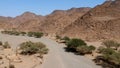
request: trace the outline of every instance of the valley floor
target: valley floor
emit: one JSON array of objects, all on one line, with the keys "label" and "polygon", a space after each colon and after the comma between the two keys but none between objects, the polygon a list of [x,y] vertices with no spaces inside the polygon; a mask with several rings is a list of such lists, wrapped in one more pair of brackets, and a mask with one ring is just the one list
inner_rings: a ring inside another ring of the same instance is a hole
[{"label": "valley floor", "polygon": [[[34,68],[102,68],[98,66],[91,60],[90,59],[83,56],[77,55],[75,55],[72,53],[65,52],[65,48],[64,50],[65,45],[64,44],[60,44],[52,40],[45,37],[39,38],[41,39],[37,38],[30,37],[20,36],[12,36],[8,35],[0,34],[0,41],[4,41],[2,42],[8,41],[14,50],[20,43],[27,41],[39,42],[40,41],[44,43],[48,47],[49,51],[48,55],[46,56],[44,61],[42,65],[39,65]],[[23,66],[21,66],[21,68],[26,68]],[[28,63],[30,63],[29,61]]]}]

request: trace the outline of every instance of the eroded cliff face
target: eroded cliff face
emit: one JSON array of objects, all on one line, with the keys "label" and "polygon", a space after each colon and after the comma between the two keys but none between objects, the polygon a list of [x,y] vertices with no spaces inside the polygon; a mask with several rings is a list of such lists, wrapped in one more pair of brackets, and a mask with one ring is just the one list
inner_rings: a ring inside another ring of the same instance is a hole
[{"label": "eroded cliff face", "polygon": [[119,8],[120,4],[120,1],[118,0],[114,1],[106,1],[104,4],[96,6],[96,7],[92,9],[81,17],[80,17],[74,22],[62,30],[59,34],[63,36],[77,37],[87,40],[93,41],[98,40],[111,39],[120,40],[120,6]]}]

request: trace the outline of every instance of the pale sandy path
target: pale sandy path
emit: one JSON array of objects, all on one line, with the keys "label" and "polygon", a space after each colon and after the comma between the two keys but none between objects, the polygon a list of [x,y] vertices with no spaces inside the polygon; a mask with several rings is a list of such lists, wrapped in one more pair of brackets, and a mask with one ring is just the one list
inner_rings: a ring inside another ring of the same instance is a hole
[{"label": "pale sandy path", "polygon": [[43,64],[41,65],[43,66],[39,66],[36,68],[100,68],[100,67],[95,65],[94,62],[93,62],[89,59],[83,56],[75,55],[73,53],[69,53],[64,51],[64,45],[60,44],[59,44],[56,42],[50,39],[44,37],[40,39],[33,38],[20,36],[13,36],[0,34],[0,41],[7,41],[11,44],[13,48],[17,48],[15,47],[17,46],[21,43],[25,41],[32,41],[36,42],[40,41],[47,45],[47,46],[49,49],[50,50]]}]

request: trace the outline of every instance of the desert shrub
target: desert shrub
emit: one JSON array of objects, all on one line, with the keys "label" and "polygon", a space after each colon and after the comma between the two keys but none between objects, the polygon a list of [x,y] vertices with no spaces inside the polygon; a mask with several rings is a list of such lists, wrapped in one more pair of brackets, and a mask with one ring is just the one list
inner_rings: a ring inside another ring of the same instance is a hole
[{"label": "desert shrub", "polygon": [[119,65],[120,67],[120,53],[116,52],[112,49],[108,48],[106,48],[102,54],[104,60],[106,60],[106,62],[113,64],[115,66]]},{"label": "desert shrub", "polygon": [[97,50],[98,53],[102,53],[102,52],[105,48],[102,46],[100,46]]},{"label": "desert shrub", "polygon": [[26,34],[30,37],[33,37],[34,36],[34,32],[29,32]]},{"label": "desert shrub", "polygon": [[11,64],[10,63],[9,68],[15,68],[15,66]]},{"label": "desert shrub", "polygon": [[102,44],[106,46],[108,48],[119,46],[119,45],[116,41],[110,40],[106,40],[108,41],[104,41]]},{"label": "desert shrub", "polygon": [[119,68],[120,66],[120,52],[112,48],[115,47],[119,47],[119,44],[117,42],[111,41],[105,41],[104,43],[105,47],[102,46],[98,48],[98,51],[101,55],[101,59],[96,58],[96,60],[102,60],[102,63],[100,63],[103,67],[114,68]]},{"label": "desert shrub", "polygon": [[10,33],[9,32],[5,30],[6,31],[1,31],[1,33],[6,34]]},{"label": "desert shrub", "polygon": [[90,50],[94,51],[96,48],[95,46],[91,45],[89,47]]},{"label": "desert shrub", "polygon": [[95,48],[94,46],[89,46],[83,45],[85,46],[80,46],[76,48],[77,53],[80,54],[84,55],[85,54],[91,54],[93,50],[94,52]]},{"label": "desert shrub", "polygon": [[5,42],[3,46],[5,48],[11,48],[9,43],[7,42]]},{"label": "desert shrub", "polygon": [[22,50],[21,54],[28,55],[30,55],[38,53],[44,53],[44,54],[48,52],[48,50],[44,44],[40,42],[32,43],[34,42],[29,41],[27,42],[23,42],[25,43],[20,44],[20,49]]},{"label": "desert shrub", "polygon": [[0,60],[3,59],[2,55],[1,57],[0,55]]},{"label": "desert shrub", "polygon": [[110,55],[116,52],[112,49],[110,48],[104,48],[102,52],[101,53],[106,55]]},{"label": "desert shrub", "polygon": [[41,32],[28,32],[28,34],[26,34],[30,37],[34,37],[39,38],[43,36],[43,33]]},{"label": "desert shrub", "polygon": [[20,32],[16,31],[2,31],[3,34],[15,35],[18,36],[16,35],[20,35]]},{"label": "desert shrub", "polygon": [[20,32],[14,31],[13,30],[13,35],[17,35],[16,36],[20,35]]},{"label": "desert shrub", "polygon": [[58,35],[56,35],[56,39],[60,39],[62,38]]},{"label": "desert shrub", "polygon": [[34,37],[39,38],[43,36],[43,33],[39,32],[34,32]]},{"label": "desert shrub", "polygon": [[48,48],[42,48],[41,51],[40,49],[38,53],[41,54],[47,54],[48,52]]},{"label": "desert shrub", "polygon": [[2,45],[2,42],[0,40],[0,45]]},{"label": "desert shrub", "polygon": [[79,46],[87,45],[83,40],[74,38],[75,39],[72,39],[66,43],[67,47],[70,48],[75,48]]},{"label": "desert shrub", "polygon": [[69,40],[70,42],[70,38],[66,36],[61,39],[65,41],[66,44]]},{"label": "desert shrub", "polygon": [[23,37],[26,33],[27,32],[20,32],[20,33]]}]

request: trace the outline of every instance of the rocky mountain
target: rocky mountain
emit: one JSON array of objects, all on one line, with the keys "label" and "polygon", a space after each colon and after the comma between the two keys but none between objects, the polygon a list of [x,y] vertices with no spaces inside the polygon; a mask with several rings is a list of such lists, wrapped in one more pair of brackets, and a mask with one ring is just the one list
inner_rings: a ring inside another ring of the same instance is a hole
[{"label": "rocky mountain", "polygon": [[10,17],[6,17],[0,16],[0,29],[10,28],[11,24],[10,21],[13,19]]},{"label": "rocky mountain", "polygon": [[49,33],[49,34],[53,35],[60,31],[73,22],[79,17],[80,17],[90,10],[92,8],[87,7],[85,8],[72,8],[68,10],[57,10],[53,11],[50,15],[47,15],[45,20],[44,21],[42,25],[42,28],[40,29],[44,30],[45,33]]},{"label": "rocky mountain", "polygon": [[29,12],[26,12],[21,15],[14,18],[8,17],[0,17],[0,30],[1,28],[3,29],[10,28],[8,29],[16,28],[17,30],[26,31],[41,31],[48,34],[52,36],[57,34],[57,35],[73,37],[81,38],[90,41],[103,40],[107,39],[111,39],[120,40],[120,7],[120,0],[109,0],[105,2],[104,3],[93,8],[92,9],[88,7],[78,8],[72,8],[68,10],[56,10],[54,11],[50,14],[46,16],[37,15],[33,13]]},{"label": "rocky mountain", "polygon": [[19,30],[20,30],[24,31],[22,30],[28,31],[32,31],[37,30],[37,26],[40,25],[42,24],[40,23],[44,20],[44,16],[37,15],[33,13],[29,12],[26,12],[21,15],[16,17],[12,20],[12,22],[14,27],[11,28],[15,28]]},{"label": "rocky mountain", "polygon": [[71,24],[66,27],[60,32],[58,33],[63,36],[64,36],[68,35],[67,36],[73,37],[77,37],[90,41],[95,40],[93,41],[98,40],[111,39],[120,40],[120,0],[117,0],[113,1],[107,1],[101,5],[99,5],[92,9],[81,17],[80,17]]},{"label": "rocky mountain", "polygon": [[[84,8],[72,8],[68,10],[56,10],[54,11],[50,14],[46,16],[37,15],[33,13],[29,12],[26,12],[21,15],[14,18],[0,17],[1,24],[0,22],[0,24],[1,28],[5,27],[7,28],[6,26],[8,25],[11,29],[13,28],[19,30],[24,31],[22,30],[27,31],[40,31],[51,34],[55,34],[58,30],[59,31],[74,21],[79,17],[81,16],[91,9],[92,8],[86,7]],[[8,24],[9,22],[10,26]]]}]

